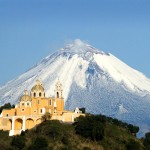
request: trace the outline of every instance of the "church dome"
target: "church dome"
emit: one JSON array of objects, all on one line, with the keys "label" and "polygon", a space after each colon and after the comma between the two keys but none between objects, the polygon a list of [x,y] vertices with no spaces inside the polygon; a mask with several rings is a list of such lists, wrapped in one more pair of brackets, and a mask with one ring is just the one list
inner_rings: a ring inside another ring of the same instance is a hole
[{"label": "church dome", "polygon": [[31,97],[29,96],[27,91],[25,91],[24,94],[20,99],[20,101],[31,101]]},{"label": "church dome", "polygon": [[39,91],[44,92],[44,88],[40,81],[38,79],[36,82],[36,85],[32,87],[31,91],[34,92],[35,91]]}]

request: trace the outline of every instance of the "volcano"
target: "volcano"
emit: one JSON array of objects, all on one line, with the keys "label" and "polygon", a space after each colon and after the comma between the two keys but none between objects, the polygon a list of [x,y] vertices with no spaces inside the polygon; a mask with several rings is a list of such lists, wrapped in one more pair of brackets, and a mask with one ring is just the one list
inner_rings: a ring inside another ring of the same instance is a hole
[{"label": "volcano", "polygon": [[54,92],[55,84],[58,79],[60,80],[63,86],[63,96],[65,100],[65,108],[71,110],[77,107],[85,107],[87,112],[95,114],[102,114],[119,119],[126,122],[131,123],[140,127],[140,135],[150,130],[150,80],[144,75],[140,72],[130,67],[126,64],[117,58],[112,54],[101,51],[81,40],[78,39],[73,42],[65,46],[65,47],[46,57],[26,72],[15,79],[10,81],[4,85],[0,87],[0,105],[10,102],[11,104],[15,104],[19,101],[20,97],[25,89],[29,91],[34,84],[37,79],[41,80],[45,88],[46,96],[53,96]]}]

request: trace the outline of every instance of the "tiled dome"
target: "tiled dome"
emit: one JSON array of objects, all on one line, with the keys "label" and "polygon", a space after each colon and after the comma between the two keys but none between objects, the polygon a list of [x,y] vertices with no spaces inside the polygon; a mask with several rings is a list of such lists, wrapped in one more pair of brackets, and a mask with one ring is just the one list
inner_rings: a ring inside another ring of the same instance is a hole
[{"label": "tiled dome", "polygon": [[25,91],[24,94],[20,99],[20,101],[31,101],[31,97],[29,96],[27,91]]},{"label": "tiled dome", "polygon": [[35,91],[39,91],[44,92],[44,88],[40,81],[38,79],[36,82],[36,85],[32,87],[31,91],[34,92]]}]

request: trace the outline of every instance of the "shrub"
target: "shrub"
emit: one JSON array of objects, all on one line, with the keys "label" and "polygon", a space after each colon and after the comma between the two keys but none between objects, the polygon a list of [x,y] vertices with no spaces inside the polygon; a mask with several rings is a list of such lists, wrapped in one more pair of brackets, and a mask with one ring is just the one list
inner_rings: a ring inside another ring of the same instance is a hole
[{"label": "shrub", "polygon": [[142,150],[142,148],[139,142],[132,140],[131,140],[127,143],[126,148],[128,150]]},{"label": "shrub", "polygon": [[0,150],[6,150],[10,149],[10,145],[9,145],[8,141],[5,141],[1,139],[0,142]]},{"label": "shrub", "polygon": [[150,150],[150,132],[149,132],[145,134],[145,138],[143,143],[147,150]]},{"label": "shrub", "polygon": [[65,134],[62,139],[63,140],[61,140],[64,145],[69,145],[70,141],[69,142],[69,137]]},{"label": "shrub", "polygon": [[48,144],[47,140],[45,138],[41,137],[37,137],[34,142],[28,149],[29,150],[43,150],[47,148]]},{"label": "shrub", "polygon": [[131,124],[130,123],[127,127],[130,132],[134,134],[135,134],[139,131],[139,127],[135,126],[134,126]]},{"label": "shrub", "polygon": [[60,150],[69,150],[68,147],[64,146],[65,147],[61,147]]},{"label": "shrub", "polygon": [[92,116],[84,116],[86,117],[82,116],[78,117],[75,124],[74,123],[75,127],[76,133],[86,138],[89,138],[93,140],[97,140],[98,141],[103,139],[104,135],[104,129],[105,123],[104,119],[100,116],[94,116],[90,115]]},{"label": "shrub", "polygon": [[[63,130],[65,130],[62,124],[57,120],[51,120],[44,122],[40,125],[37,127],[36,132],[42,134],[42,135],[46,135],[48,137],[53,139],[54,140],[62,140],[64,132],[66,132]],[[41,127],[42,125],[42,129]]]},{"label": "shrub", "polygon": [[103,139],[104,135],[104,125],[101,123],[96,123],[98,124],[95,123],[92,129],[92,135],[91,139],[94,140],[98,141]]},{"label": "shrub", "polygon": [[4,105],[0,107],[0,113],[1,113],[3,109],[10,109],[15,107],[16,106],[9,104],[11,103],[8,103],[4,104]]},{"label": "shrub", "polygon": [[83,150],[91,150],[91,148],[86,146],[84,148],[83,146]]},{"label": "shrub", "polygon": [[84,108],[79,108],[80,112],[81,110],[83,114],[84,113],[85,114],[86,113],[86,109]]},{"label": "shrub", "polygon": [[44,122],[51,119],[51,114],[48,112],[46,112],[42,117],[42,121],[44,121]]},{"label": "shrub", "polygon": [[25,140],[24,136],[22,136],[16,135],[18,136],[14,136],[12,139],[11,146],[15,147],[17,149],[23,149],[25,146]]}]

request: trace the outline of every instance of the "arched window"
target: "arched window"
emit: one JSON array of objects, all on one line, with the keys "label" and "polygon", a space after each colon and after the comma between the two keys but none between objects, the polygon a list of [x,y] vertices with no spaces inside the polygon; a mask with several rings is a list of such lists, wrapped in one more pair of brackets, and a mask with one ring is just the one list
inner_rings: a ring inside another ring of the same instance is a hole
[{"label": "arched window", "polygon": [[34,91],[34,97],[36,97],[36,93]]},{"label": "arched window", "polygon": [[41,97],[41,91],[39,94],[39,97]]},{"label": "arched window", "polygon": [[59,92],[57,92],[57,98],[59,98]]}]

